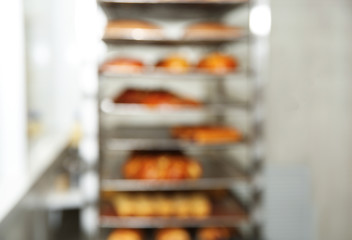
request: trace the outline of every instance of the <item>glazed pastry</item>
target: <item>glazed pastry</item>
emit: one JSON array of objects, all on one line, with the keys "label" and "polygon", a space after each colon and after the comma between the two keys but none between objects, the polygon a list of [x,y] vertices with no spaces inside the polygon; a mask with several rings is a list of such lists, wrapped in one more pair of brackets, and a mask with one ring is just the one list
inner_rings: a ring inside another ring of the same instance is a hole
[{"label": "glazed pastry", "polygon": [[127,58],[115,58],[106,62],[100,67],[100,71],[103,72],[120,73],[140,73],[142,72],[144,68],[144,64],[140,61],[135,59]]},{"label": "glazed pastry", "polygon": [[196,23],[189,26],[185,29],[185,33],[184,38],[188,40],[191,39],[208,40],[225,39],[234,38],[240,36],[241,32],[242,32],[241,28],[234,26],[229,26],[225,24],[217,22],[199,22],[201,23]]},{"label": "glazed pastry", "polygon": [[180,139],[192,141],[202,144],[211,144],[222,143],[235,142],[240,141],[242,137],[240,133],[235,129],[230,127],[218,126],[183,126],[179,127],[175,127],[171,130],[172,136]]},{"label": "glazed pastry", "polygon": [[110,233],[107,239],[108,240],[141,240],[143,239],[141,231],[136,230],[132,229],[117,229]]},{"label": "glazed pastry", "polygon": [[155,240],[190,240],[191,238],[189,234],[185,229],[177,228],[171,228],[169,229],[161,229],[156,232]]},{"label": "glazed pastry", "polygon": [[178,55],[173,55],[160,61],[156,64],[156,67],[162,70],[172,73],[180,74],[181,73],[185,73],[189,71],[190,65],[186,59]]},{"label": "glazed pastry", "polygon": [[198,66],[197,66],[200,71],[202,71],[215,74],[225,74],[233,71],[238,67],[238,63],[236,59],[231,56],[224,54],[216,52],[208,55],[199,61]]},{"label": "glazed pastry", "polygon": [[107,39],[127,39],[146,40],[164,38],[161,28],[149,22],[137,20],[115,20],[108,22],[106,28],[104,38]]}]

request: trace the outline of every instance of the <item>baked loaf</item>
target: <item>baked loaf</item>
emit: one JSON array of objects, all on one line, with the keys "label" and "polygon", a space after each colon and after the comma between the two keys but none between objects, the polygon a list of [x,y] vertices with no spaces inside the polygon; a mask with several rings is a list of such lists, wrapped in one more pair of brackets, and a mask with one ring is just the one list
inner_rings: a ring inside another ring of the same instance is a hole
[{"label": "baked loaf", "polygon": [[108,240],[143,240],[142,234],[141,231],[136,230],[132,229],[117,229],[110,233],[107,239]]},{"label": "baked loaf", "polygon": [[181,56],[177,55],[172,55],[167,58],[163,59],[156,64],[157,69],[158,69],[172,73],[179,74],[188,72],[190,68],[190,65],[186,59]]},{"label": "baked loaf", "polygon": [[180,127],[176,127],[172,128],[171,133],[173,137],[185,140],[193,141],[197,143],[204,144],[211,144],[222,143],[235,142],[240,141],[242,137],[238,130],[230,127],[220,126],[182,126]]},{"label": "baked loaf", "polygon": [[238,66],[238,61],[234,58],[231,56],[222,53],[216,52],[208,55],[201,59],[197,66],[197,68],[201,71],[202,71],[215,74],[225,74],[234,71]]},{"label": "baked loaf", "polygon": [[135,59],[127,58],[115,58],[106,62],[100,67],[100,71],[102,72],[121,73],[140,73],[144,70],[144,66],[143,62],[140,61]]},{"label": "baked loaf", "polygon": [[191,240],[191,238],[189,234],[185,229],[177,228],[168,229],[161,229],[156,232],[155,236],[155,240]]},{"label": "baked loaf", "polygon": [[184,155],[180,152],[176,151],[135,151],[125,163],[123,167],[123,174],[125,178],[130,179],[156,179],[160,180],[165,179],[196,179],[202,176],[202,169],[200,164],[196,161]]},{"label": "baked loaf", "polygon": [[226,39],[238,37],[241,33],[241,28],[233,26],[229,26],[225,24],[217,22],[199,22],[201,23],[196,23],[189,26],[185,29],[184,39],[189,40],[211,40]]},{"label": "baked loaf", "polygon": [[157,90],[151,90],[131,89],[127,89],[113,99],[113,103],[136,104],[140,104],[145,105],[151,108],[155,108],[164,106],[173,107],[197,107],[201,106],[201,103],[195,100],[188,98],[179,96],[173,93],[171,93],[166,90],[161,89]]},{"label": "baked loaf", "polygon": [[115,211],[118,216],[158,216],[169,217],[173,216],[180,217],[206,217],[211,213],[212,207],[211,203],[207,195],[200,193],[183,194],[181,193],[172,194],[154,193],[118,193],[112,200]]},{"label": "baked loaf", "polygon": [[229,229],[227,228],[211,227],[207,227],[209,228],[203,228],[198,230],[197,233],[197,240],[229,240],[231,237],[231,233]]},{"label": "baked loaf", "polygon": [[114,21],[109,21],[106,27],[105,32],[104,38],[109,39],[128,39],[145,40],[149,40],[163,38],[163,33],[160,27],[156,25],[149,22],[137,20],[112,20]]}]

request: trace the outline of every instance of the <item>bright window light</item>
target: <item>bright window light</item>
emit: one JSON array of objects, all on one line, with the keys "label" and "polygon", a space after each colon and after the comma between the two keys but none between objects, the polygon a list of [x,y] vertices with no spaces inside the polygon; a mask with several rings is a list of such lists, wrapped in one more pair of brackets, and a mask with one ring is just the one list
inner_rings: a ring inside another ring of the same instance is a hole
[{"label": "bright window light", "polygon": [[250,29],[252,33],[257,35],[264,36],[269,34],[271,29],[271,13],[270,8],[266,5],[258,5],[253,8],[250,13]]}]

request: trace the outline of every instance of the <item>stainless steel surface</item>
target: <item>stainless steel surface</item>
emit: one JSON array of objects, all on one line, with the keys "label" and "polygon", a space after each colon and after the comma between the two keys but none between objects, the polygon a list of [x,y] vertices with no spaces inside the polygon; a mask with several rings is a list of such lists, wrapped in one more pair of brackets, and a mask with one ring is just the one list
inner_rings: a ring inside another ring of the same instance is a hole
[{"label": "stainless steel surface", "polygon": [[129,157],[125,154],[116,155],[104,157],[101,172],[101,189],[105,191],[153,191],[157,190],[164,191],[189,190],[197,190],[230,188],[239,183],[249,183],[250,179],[250,175],[238,166],[233,159],[228,159],[228,157],[222,156],[211,156],[203,154],[199,156],[190,156],[201,164],[203,172],[202,177],[198,179],[162,180],[148,180],[128,179],[124,179],[123,172],[122,174],[124,161]]}]

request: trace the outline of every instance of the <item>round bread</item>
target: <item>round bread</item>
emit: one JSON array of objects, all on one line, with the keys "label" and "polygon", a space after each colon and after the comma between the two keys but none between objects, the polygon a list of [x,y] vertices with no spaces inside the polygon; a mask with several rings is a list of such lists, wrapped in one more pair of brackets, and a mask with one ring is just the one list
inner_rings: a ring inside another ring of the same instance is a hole
[{"label": "round bread", "polygon": [[238,63],[236,59],[231,56],[224,54],[216,52],[208,55],[199,61],[198,66],[197,66],[199,70],[215,74],[223,74],[228,73],[233,71],[238,67]]},{"label": "round bread", "polygon": [[110,60],[106,62],[100,67],[100,71],[103,72],[122,73],[140,73],[142,72],[144,68],[144,64],[140,61],[135,59],[127,58],[116,58]]},{"label": "round bread", "polygon": [[110,39],[110,38],[114,39],[115,38],[143,40],[157,39],[163,37],[163,34],[161,28],[151,23],[145,21],[135,20],[116,20],[108,22],[106,27],[105,32],[104,38]]},{"label": "round bread", "polygon": [[108,240],[142,240],[142,234],[140,231],[131,229],[117,229],[110,233],[110,234],[107,239]]},{"label": "round bread", "polygon": [[191,239],[189,234],[185,229],[175,228],[173,229],[162,229],[157,231],[156,234],[155,240],[189,240]]},{"label": "round bread", "polygon": [[198,230],[197,233],[197,240],[229,240],[231,236],[230,230],[226,228],[221,228],[210,227],[206,228],[203,228]]},{"label": "round bread", "polygon": [[189,26],[185,29],[185,32],[184,37],[186,40],[195,39],[205,40],[222,39],[233,38],[238,37],[241,33],[241,28],[233,26],[229,26],[222,23],[214,22],[203,22],[199,23],[196,23]]},{"label": "round bread", "polygon": [[160,61],[155,66],[161,70],[163,70],[172,73],[177,73],[177,74],[181,73],[185,73],[189,71],[190,65],[187,60],[183,57],[178,55],[172,55]]}]

